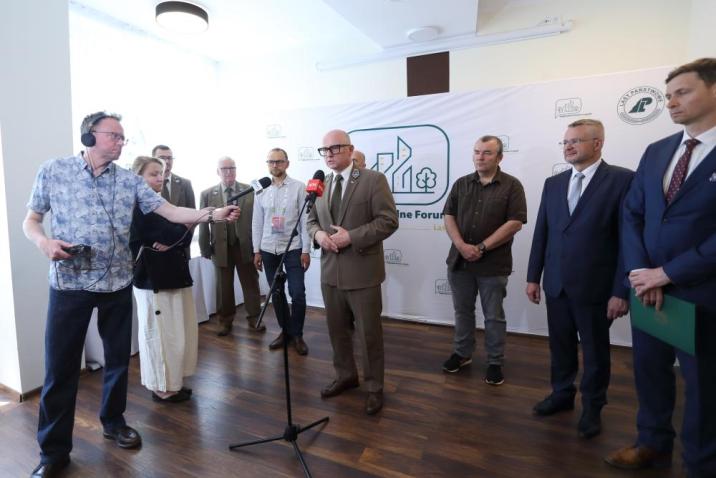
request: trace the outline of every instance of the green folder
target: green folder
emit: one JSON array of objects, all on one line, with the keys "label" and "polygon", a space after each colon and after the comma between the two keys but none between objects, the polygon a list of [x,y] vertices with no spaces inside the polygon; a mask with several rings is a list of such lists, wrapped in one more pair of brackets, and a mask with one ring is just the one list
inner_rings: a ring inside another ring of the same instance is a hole
[{"label": "green folder", "polygon": [[644,306],[632,289],[630,314],[632,325],[649,334],[682,350],[695,357],[695,305],[672,296],[664,294],[664,302],[660,311],[653,306]]}]

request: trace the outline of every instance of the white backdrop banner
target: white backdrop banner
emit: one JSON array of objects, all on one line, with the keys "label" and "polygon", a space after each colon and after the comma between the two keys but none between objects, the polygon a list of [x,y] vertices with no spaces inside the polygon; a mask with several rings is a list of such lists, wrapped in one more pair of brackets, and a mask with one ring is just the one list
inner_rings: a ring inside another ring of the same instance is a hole
[{"label": "white backdrop banner", "polygon": [[[508,331],[547,335],[546,311],[543,304],[539,306],[529,303],[524,293],[530,245],[544,179],[566,168],[559,143],[569,122],[582,118],[600,119],[606,126],[604,158],[608,163],[635,169],[645,147],[651,142],[679,130],[671,121],[665,108],[664,83],[668,68],[654,69],[463,93],[450,93],[379,102],[270,113],[265,119],[265,150],[278,146],[287,150],[291,161],[289,175],[306,182],[318,168],[328,171],[316,149],[327,131],[338,128],[349,131],[354,145],[366,154],[368,167],[386,174],[400,214],[400,229],[384,243],[387,278],[383,286],[384,314],[392,317],[437,323],[454,324],[454,318],[445,262],[450,244],[443,224],[442,209],[451,186],[459,177],[473,172],[472,149],[477,138],[488,133],[502,138],[505,148],[502,169],[520,179],[525,187],[528,205],[528,222],[516,236],[513,247],[514,265],[505,302]],[[312,264],[307,274],[307,300],[310,305],[323,306],[320,288],[320,251],[314,251]],[[628,318],[622,318],[612,328],[612,343],[631,344]],[[478,321],[482,320],[478,301]]]}]

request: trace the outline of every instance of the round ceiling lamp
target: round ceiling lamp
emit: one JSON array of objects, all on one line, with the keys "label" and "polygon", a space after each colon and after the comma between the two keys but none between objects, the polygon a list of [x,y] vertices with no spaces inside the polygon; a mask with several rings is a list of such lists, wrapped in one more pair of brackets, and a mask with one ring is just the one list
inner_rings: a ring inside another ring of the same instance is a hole
[{"label": "round ceiling lamp", "polygon": [[203,8],[191,3],[180,1],[167,1],[156,4],[156,22],[161,26],[173,32],[186,33],[200,33],[208,30],[208,14]]},{"label": "round ceiling lamp", "polygon": [[431,41],[437,38],[440,33],[439,28],[432,26],[425,26],[409,30],[406,34],[407,38],[413,42],[424,42]]}]

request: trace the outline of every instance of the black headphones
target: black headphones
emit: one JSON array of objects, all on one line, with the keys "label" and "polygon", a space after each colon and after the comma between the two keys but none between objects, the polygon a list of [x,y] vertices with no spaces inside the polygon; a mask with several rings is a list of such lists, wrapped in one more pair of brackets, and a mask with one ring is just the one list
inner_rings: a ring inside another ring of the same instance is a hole
[{"label": "black headphones", "polygon": [[84,118],[81,127],[81,143],[86,147],[93,147],[96,143],[96,138],[92,130],[95,124],[96,124],[103,119],[110,117],[110,116],[103,112],[98,112],[89,115]]}]

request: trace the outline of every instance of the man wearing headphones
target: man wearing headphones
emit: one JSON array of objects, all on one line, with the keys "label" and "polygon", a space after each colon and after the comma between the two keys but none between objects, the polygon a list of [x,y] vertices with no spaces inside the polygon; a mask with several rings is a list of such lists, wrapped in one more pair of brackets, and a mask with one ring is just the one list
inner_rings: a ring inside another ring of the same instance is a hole
[{"label": "man wearing headphones", "polygon": [[[98,308],[98,329],[104,345],[105,364],[100,415],[104,437],[113,440],[122,448],[135,448],[141,446],[141,438],[137,431],[127,425],[123,415],[126,407],[128,372],[131,343],[132,307],[132,261],[128,241],[133,208],[137,203],[144,213],[155,212],[175,223],[211,222],[221,220],[235,221],[241,212],[234,206],[200,211],[172,206],[149,188],[141,177],[114,164],[126,143],[120,115],[98,112],[85,117],[81,125],[82,143],[87,149],[74,156],[49,160],[42,165],[36,177],[23,226],[24,234],[52,261],[49,274],[50,292],[45,338],[45,379],[41,396],[37,439],[41,449],[41,461],[31,475],[37,477],[55,476],[69,464],[76,398],[84,340],[93,309]],[[52,238],[46,235],[42,224],[44,214],[51,210]]]}]

